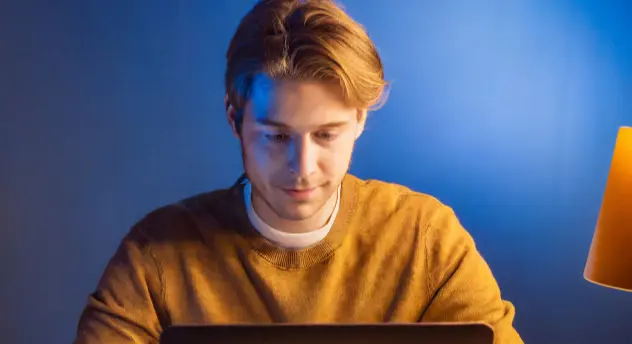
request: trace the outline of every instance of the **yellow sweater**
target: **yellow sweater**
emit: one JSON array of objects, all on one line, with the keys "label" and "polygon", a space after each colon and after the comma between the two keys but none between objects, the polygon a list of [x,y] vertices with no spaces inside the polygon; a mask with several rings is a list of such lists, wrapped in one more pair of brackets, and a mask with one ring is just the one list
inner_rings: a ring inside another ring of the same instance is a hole
[{"label": "yellow sweater", "polygon": [[470,235],[463,229],[453,211],[430,196],[414,192],[402,186],[376,181],[365,181],[348,174],[343,181],[340,208],[331,231],[322,242],[303,250],[288,250],[276,246],[259,235],[249,222],[243,202],[243,185],[237,184],[228,189],[202,194],[152,212],[132,228],[109,263],[95,291],[90,297],[79,322],[76,343],[139,343],[156,342],[163,329],[172,324],[257,323],[433,322],[482,321],[493,326],[497,344],[523,343],[512,324],[515,312],[512,303],[502,300],[499,288],[488,266],[478,252]]}]

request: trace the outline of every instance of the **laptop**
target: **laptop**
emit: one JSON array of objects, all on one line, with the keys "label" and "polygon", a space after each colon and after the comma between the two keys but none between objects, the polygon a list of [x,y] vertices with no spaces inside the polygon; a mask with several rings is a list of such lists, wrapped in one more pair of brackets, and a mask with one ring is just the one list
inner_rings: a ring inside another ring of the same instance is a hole
[{"label": "laptop", "polygon": [[448,344],[493,344],[494,336],[492,328],[485,323],[383,323],[381,324],[259,324],[172,326],[163,331],[160,340],[160,344],[231,344],[235,343],[244,344],[319,344],[323,343],[334,344],[350,344],[354,343],[371,344],[431,344],[435,343]]}]

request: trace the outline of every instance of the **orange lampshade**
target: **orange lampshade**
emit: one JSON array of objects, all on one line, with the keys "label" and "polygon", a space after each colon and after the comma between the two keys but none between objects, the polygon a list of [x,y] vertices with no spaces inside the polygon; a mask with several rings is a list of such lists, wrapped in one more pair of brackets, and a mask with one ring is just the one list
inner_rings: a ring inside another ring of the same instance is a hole
[{"label": "orange lampshade", "polygon": [[584,273],[585,280],[604,286],[628,291],[632,291],[632,127],[621,127],[619,132],[615,147],[605,191],[597,224]]}]

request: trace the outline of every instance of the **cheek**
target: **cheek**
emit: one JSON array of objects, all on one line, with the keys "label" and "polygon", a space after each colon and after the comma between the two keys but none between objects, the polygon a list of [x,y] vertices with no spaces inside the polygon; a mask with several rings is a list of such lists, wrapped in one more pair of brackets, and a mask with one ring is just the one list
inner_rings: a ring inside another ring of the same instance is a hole
[{"label": "cheek", "polygon": [[270,147],[270,145],[261,138],[254,135],[246,139],[246,144],[245,148],[247,155],[247,160],[250,166],[248,167],[256,168],[258,173],[263,173],[268,170],[272,170],[276,164],[278,164],[282,157],[282,153],[277,148],[276,150]]},{"label": "cheek", "polygon": [[345,142],[347,141],[334,145],[325,151],[320,160],[321,169],[332,175],[344,174],[347,170],[353,149],[353,142]]}]

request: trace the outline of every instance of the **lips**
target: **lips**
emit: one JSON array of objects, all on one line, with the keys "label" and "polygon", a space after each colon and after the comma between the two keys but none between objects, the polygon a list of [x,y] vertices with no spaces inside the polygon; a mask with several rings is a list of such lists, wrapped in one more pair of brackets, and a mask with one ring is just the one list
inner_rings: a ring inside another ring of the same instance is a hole
[{"label": "lips", "polygon": [[316,190],[316,188],[310,188],[308,189],[283,189],[284,192],[291,197],[298,200],[306,200],[313,196]]}]

